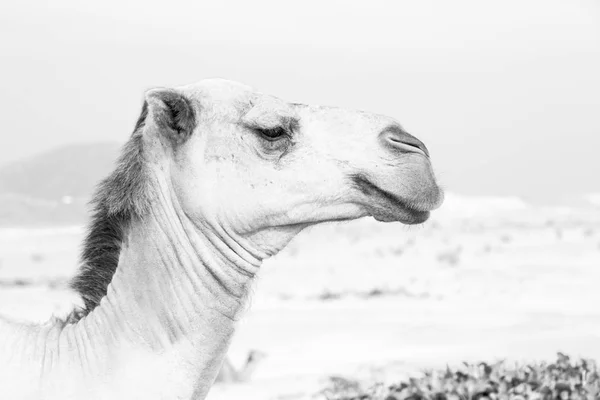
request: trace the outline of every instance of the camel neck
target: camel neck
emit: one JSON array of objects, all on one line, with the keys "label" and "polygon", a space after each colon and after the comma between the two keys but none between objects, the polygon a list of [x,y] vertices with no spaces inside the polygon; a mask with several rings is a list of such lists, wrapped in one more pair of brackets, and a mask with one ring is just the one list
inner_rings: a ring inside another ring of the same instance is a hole
[{"label": "camel neck", "polygon": [[[87,393],[75,398],[95,398],[90,393],[99,393],[98,398],[131,398],[160,399],[164,398],[203,399],[217,374],[233,334],[236,321],[246,305],[250,286],[261,262],[223,231],[208,230],[208,224],[191,222],[179,208],[167,190],[160,191],[154,205],[143,219],[132,221],[122,246],[117,270],[100,305],[76,324],[66,326],[58,335],[57,345],[46,346],[44,358],[56,359],[58,366],[41,372],[48,382],[64,381],[64,375],[70,376]],[[55,380],[56,373],[63,378]]]},{"label": "camel neck", "polygon": [[214,318],[235,321],[245,305],[250,285],[261,263],[208,229],[204,232],[173,208],[158,207],[151,210],[143,221],[134,221],[123,244],[117,270],[108,288],[106,297],[99,306],[100,312],[106,305],[113,314],[113,318],[120,318],[127,322],[137,341],[141,336],[152,349],[164,349],[197,332],[197,323],[205,314],[209,315],[207,326]]}]

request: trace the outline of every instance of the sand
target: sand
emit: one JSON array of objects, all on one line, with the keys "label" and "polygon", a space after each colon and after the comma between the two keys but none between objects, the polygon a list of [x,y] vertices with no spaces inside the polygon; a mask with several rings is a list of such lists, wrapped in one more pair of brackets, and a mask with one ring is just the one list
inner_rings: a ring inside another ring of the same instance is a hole
[{"label": "sand", "polygon": [[[371,382],[391,382],[423,368],[470,360],[507,358],[517,360],[551,359],[557,350],[600,359],[600,210],[592,205],[576,208],[536,208],[516,199],[467,199],[450,196],[446,207],[424,226],[410,227],[365,220],[312,228],[298,236],[285,251],[265,263],[254,289],[251,305],[240,325],[229,355],[234,364],[241,365],[251,348],[267,353],[249,383],[214,386],[209,399],[308,399],[324,387],[329,376],[345,376]],[[84,231],[81,227],[0,230],[0,314],[27,321],[43,321],[53,314],[62,315],[80,300],[67,289],[66,282],[75,273],[79,245]]]}]

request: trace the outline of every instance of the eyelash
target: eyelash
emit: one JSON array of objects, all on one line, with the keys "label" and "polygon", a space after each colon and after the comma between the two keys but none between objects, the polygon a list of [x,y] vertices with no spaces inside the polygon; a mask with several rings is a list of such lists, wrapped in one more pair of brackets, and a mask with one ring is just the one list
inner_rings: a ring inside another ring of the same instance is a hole
[{"label": "eyelash", "polygon": [[289,137],[290,136],[287,130],[283,127],[279,126],[279,127],[264,129],[266,128],[256,128],[256,131],[266,140],[273,142],[281,139],[285,137]]}]

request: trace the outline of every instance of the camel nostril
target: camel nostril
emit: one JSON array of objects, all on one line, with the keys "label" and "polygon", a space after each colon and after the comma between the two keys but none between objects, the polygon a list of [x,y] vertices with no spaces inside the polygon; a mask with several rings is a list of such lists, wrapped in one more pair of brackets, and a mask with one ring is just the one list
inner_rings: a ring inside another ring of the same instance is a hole
[{"label": "camel nostril", "polygon": [[380,136],[384,143],[386,145],[393,148],[394,150],[402,152],[417,152],[429,157],[429,152],[425,144],[415,137],[406,132],[401,128],[394,125],[383,130]]},{"label": "camel nostril", "polygon": [[399,140],[395,138],[391,137],[388,139],[393,142],[408,146],[421,151],[422,152],[426,155],[429,156],[429,154],[428,150],[424,144],[418,140],[411,141],[405,140]]}]

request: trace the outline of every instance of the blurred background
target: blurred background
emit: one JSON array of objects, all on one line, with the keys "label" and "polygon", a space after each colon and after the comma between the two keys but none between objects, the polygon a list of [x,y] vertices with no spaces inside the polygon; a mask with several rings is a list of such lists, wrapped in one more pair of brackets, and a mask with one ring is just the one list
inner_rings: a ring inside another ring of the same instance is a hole
[{"label": "blurred background", "polygon": [[79,301],[66,286],[77,267],[79,247],[87,219],[87,204],[95,184],[111,170],[121,144],[129,137],[140,111],[145,89],[180,85],[215,76],[235,80],[290,101],[365,110],[393,116],[428,145],[438,177],[448,193],[446,204],[424,226],[410,227],[364,220],[314,228],[302,233],[286,250],[265,264],[250,307],[230,351],[230,362],[242,370],[248,352],[255,348],[264,355],[246,384],[216,386],[211,398],[295,398],[318,388],[323,377],[341,375],[381,381],[421,367],[484,358],[538,359],[552,356],[558,350],[600,358],[600,178],[600,2],[591,0],[450,1],[272,1],[166,2],[109,0],[98,3],[70,1],[1,3],[0,8],[0,121],[4,130],[0,156],[0,313],[24,320],[45,321],[52,313],[63,314]]}]

